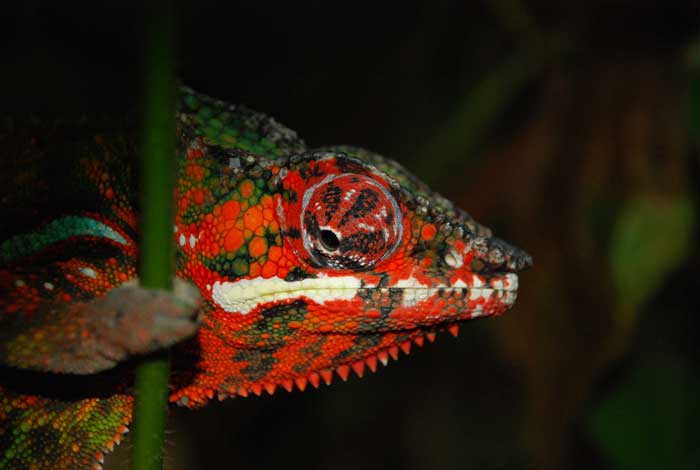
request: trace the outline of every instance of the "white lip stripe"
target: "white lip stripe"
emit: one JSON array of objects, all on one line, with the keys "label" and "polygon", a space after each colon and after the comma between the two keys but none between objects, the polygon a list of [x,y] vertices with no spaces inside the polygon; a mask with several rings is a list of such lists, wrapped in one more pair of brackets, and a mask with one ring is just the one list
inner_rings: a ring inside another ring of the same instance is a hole
[{"label": "white lip stripe", "polygon": [[361,286],[361,281],[353,276],[342,276],[338,277],[321,277],[289,282],[279,278],[262,279],[262,278],[240,280],[235,282],[216,282],[212,287],[212,296],[215,302],[226,311],[247,314],[260,303],[278,300],[285,300],[304,296],[318,303],[322,303],[329,300],[348,300],[353,298]]},{"label": "white lip stripe", "polygon": [[[211,288],[213,301],[226,312],[247,314],[261,303],[294,299],[303,296],[319,304],[334,300],[352,300],[360,288],[372,288],[376,286],[362,285],[360,280],[352,276],[341,276],[337,277],[320,277],[288,282],[280,278],[261,279],[245,279],[234,282],[215,282]],[[459,280],[454,286],[428,286],[413,278],[408,278],[397,283],[393,288],[403,289],[403,307],[412,307],[430,298],[441,289],[448,290],[465,289],[466,285]],[[482,288],[466,289],[470,300],[475,301],[481,299],[488,300],[494,290],[503,292],[502,301],[509,305],[514,302],[518,276],[509,273],[505,277],[508,285],[498,289]]]}]

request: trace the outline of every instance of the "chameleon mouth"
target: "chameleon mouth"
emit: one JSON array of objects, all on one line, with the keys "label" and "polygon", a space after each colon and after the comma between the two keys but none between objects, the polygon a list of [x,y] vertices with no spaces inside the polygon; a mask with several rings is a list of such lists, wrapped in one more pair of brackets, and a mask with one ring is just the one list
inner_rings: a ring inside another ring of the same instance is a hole
[{"label": "chameleon mouth", "polygon": [[[303,335],[306,341],[266,342],[267,351],[259,351],[254,347],[243,348],[250,352],[258,351],[263,357],[277,358],[272,363],[281,365],[261,377],[246,377],[222,389],[220,385],[210,384],[203,388],[184,388],[171,395],[171,400],[190,407],[215,397],[260,395],[266,392],[271,395],[281,387],[290,392],[295,388],[303,391],[308,387],[318,388],[322,383],[329,385],[336,376],[345,382],[352,372],[360,378],[368,370],[374,373],[379,367],[410,353],[411,349],[435,341],[438,332],[445,331],[456,337],[461,323],[475,317],[501,314],[511,307],[517,295],[518,279],[516,273],[493,273],[480,274],[462,273],[451,278],[449,285],[437,283],[431,285],[412,277],[395,282],[390,288],[368,283],[354,276],[323,276],[296,281],[286,281],[281,278],[260,279],[242,279],[235,282],[217,282],[205,288],[218,310],[233,315],[255,315],[275,307],[303,300],[311,310],[320,306],[322,310],[337,312],[332,322],[320,324]],[[308,346],[325,348],[318,361],[305,363],[298,369],[289,369],[284,363],[285,358],[296,357]],[[348,311],[349,307],[370,322],[375,320],[383,326],[374,325],[368,332],[381,340],[377,343],[360,344],[353,341],[363,327]]]},{"label": "chameleon mouth", "polygon": [[515,301],[517,296],[518,278],[514,273],[494,274],[488,277],[472,274],[467,280],[459,279],[450,285],[442,284],[428,285],[415,278],[402,279],[390,287],[381,287],[367,284],[353,276],[338,276],[334,277],[322,276],[295,281],[286,281],[280,278],[260,279],[244,279],[233,282],[216,282],[211,286],[207,286],[216,305],[227,312],[245,315],[262,305],[304,298],[320,304],[332,301],[349,301],[357,298],[389,302],[398,308],[415,309],[443,301],[456,302],[464,307],[460,310],[470,310],[470,318],[491,313],[496,307],[501,311],[508,309]]}]

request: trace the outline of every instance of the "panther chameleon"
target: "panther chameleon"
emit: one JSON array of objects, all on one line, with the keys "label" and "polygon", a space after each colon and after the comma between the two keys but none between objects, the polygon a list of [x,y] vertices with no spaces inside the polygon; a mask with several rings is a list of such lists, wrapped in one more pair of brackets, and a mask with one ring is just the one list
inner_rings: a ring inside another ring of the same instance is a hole
[{"label": "panther chameleon", "polygon": [[264,114],[216,100],[182,87],[178,96],[176,214],[173,228],[177,280],[175,295],[136,287],[138,200],[134,164],[138,157],[137,134],[126,124],[120,131],[91,121],[36,123],[22,127],[5,120],[0,127],[0,148],[5,155],[0,192],[0,367],[0,469],[101,468],[105,453],[118,444],[132,417],[132,357],[173,345],[170,402],[196,408],[213,399],[312,387],[372,370],[445,330],[456,335],[460,324],[468,319],[501,314],[514,305],[518,284],[517,272],[531,265],[531,256],[503,241],[393,161],[363,149],[340,146],[309,149],[295,133]]}]

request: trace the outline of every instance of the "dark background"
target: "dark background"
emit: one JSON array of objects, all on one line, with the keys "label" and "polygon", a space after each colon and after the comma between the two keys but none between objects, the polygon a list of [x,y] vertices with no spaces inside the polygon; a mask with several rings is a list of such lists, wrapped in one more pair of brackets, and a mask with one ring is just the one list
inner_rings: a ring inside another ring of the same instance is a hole
[{"label": "dark background", "polygon": [[[535,259],[535,267],[522,275],[518,303],[506,316],[465,325],[458,340],[442,334],[436,342],[372,375],[316,390],[212,403],[202,410],[174,410],[170,419],[166,457],[167,469],[221,468],[444,469],[618,469],[699,468],[700,455],[695,424],[700,417],[700,382],[693,347],[698,340],[700,269],[697,231],[700,122],[700,8],[696,2],[522,0],[403,2],[219,2],[203,0],[178,3],[178,76],[200,92],[266,112],[299,132],[311,146],[331,144],[362,145],[400,161],[504,238],[526,249]],[[139,104],[143,26],[140,2],[86,3],[27,1],[3,6],[0,31],[0,112],[57,115],[79,111],[118,114]],[[126,466],[129,442],[108,458],[108,469]]]}]

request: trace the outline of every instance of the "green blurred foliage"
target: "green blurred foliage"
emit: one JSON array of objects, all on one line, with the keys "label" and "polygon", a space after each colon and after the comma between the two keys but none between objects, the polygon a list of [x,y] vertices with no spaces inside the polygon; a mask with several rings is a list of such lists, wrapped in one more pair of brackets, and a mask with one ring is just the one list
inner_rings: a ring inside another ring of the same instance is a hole
[{"label": "green blurred foliage", "polygon": [[668,197],[641,194],[624,204],[612,229],[609,251],[612,279],[616,287],[617,320],[627,327],[634,324],[642,306],[666,282],[669,275],[683,264],[690,254],[693,226],[696,222],[694,207],[686,194]]}]

